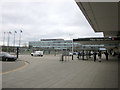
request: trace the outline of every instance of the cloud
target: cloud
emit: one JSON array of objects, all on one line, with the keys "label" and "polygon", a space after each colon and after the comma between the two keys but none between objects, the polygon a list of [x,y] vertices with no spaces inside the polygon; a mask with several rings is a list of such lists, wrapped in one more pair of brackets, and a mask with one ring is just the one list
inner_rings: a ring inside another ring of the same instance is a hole
[{"label": "cloud", "polygon": [[[24,1],[22,0],[17,1],[13,0],[9,1],[6,0],[1,4],[2,10],[1,14],[2,20],[0,23],[0,27],[1,25],[2,29],[0,29],[0,33],[2,33],[0,41],[2,43],[3,36],[3,32],[7,32],[9,31],[14,32],[15,29],[18,32],[19,32],[19,30],[23,30],[22,37],[22,43],[23,43],[34,40],[38,40],[46,38],[57,38],[70,39],[70,36],[69,34],[73,33],[73,37],[72,35],[71,38],[89,37],[96,36],[103,36],[103,34],[102,33],[96,34],[89,24],[80,10],[74,0],[30,0],[30,2],[29,2],[25,0]],[[18,33],[16,35],[16,43],[18,43],[19,35],[19,33]],[[11,40],[13,36],[12,34],[11,38]],[[7,39],[7,34],[6,37]],[[12,45],[12,40],[11,43]],[[7,43],[7,40],[6,41]]]}]

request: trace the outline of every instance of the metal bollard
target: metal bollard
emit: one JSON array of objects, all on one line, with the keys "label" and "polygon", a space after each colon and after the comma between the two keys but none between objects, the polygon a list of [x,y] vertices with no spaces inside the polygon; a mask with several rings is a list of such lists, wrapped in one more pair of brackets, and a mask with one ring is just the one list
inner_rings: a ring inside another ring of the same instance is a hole
[{"label": "metal bollard", "polygon": [[19,47],[17,47],[17,59],[19,55]]}]

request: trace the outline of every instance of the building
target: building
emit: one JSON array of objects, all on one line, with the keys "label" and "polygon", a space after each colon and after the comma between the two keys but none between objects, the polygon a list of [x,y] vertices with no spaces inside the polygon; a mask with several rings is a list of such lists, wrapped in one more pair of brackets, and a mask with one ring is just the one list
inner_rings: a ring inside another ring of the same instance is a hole
[{"label": "building", "polygon": [[[120,25],[119,27],[120,21],[120,16],[119,18],[120,11],[119,13],[120,9],[120,1],[118,0],[117,0],[113,2],[108,2],[107,0],[103,2],[103,1],[98,0],[98,2],[95,2],[95,0],[91,1],[93,2],[88,1],[84,2],[84,0],[75,0],[76,3],[91,26],[95,32],[103,32],[105,38],[106,37],[113,37],[111,38],[107,38],[112,40],[103,40],[103,41],[99,39],[98,41],[93,41],[95,40],[91,41],[87,42],[88,43],[82,42],[85,44],[95,44],[93,43],[99,44],[97,43],[102,44],[104,44],[109,52],[111,50],[116,51],[117,48],[117,51],[120,58]],[[78,39],[79,43],[81,43],[81,39]]]},{"label": "building", "polygon": [[29,47],[33,49],[34,50],[38,49],[37,50],[51,51],[56,51],[54,50],[58,51],[67,50],[68,51],[72,51],[72,47],[73,45],[74,51],[78,49],[76,48],[81,46],[81,44],[77,43],[73,43],[72,40],[57,39],[42,39],[39,41],[30,41],[29,43]]}]

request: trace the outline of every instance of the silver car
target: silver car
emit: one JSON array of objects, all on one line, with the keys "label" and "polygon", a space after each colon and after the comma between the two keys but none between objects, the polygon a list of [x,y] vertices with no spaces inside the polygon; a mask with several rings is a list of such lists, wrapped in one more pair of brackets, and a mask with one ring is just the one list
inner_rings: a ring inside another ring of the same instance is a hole
[{"label": "silver car", "polygon": [[17,57],[6,52],[0,52],[0,61],[13,61],[17,60]]}]

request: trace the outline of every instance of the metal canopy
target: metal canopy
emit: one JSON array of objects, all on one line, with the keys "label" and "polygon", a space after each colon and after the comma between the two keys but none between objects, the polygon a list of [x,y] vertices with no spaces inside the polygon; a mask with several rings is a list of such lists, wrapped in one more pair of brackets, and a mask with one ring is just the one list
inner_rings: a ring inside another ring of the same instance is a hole
[{"label": "metal canopy", "polygon": [[96,33],[97,32],[103,32],[105,36],[120,36],[120,30],[118,30],[118,2],[80,2],[80,0],[76,0],[76,2],[79,7],[83,13],[90,24]]},{"label": "metal canopy", "polygon": [[88,0],[75,0],[77,4],[81,10],[91,26],[94,30],[96,32],[103,32],[105,37],[109,38],[110,37],[116,37],[119,39],[117,40],[99,40],[101,39],[97,40],[85,40],[87,38],[83,38],[85,39],[83,40],[79,38],[78,39],[74,39],[74,42],[78,42],[82,44],[83,45],[106,45],[104,46],[108,48],[107,49],[113,48],[117,47],[119,50],[120,52],[120,32],[119,25],[120,19],[118,19],[119,13],[118,13],[120,9],[120,4],[119,0],[112,2],[91,2]]}]

